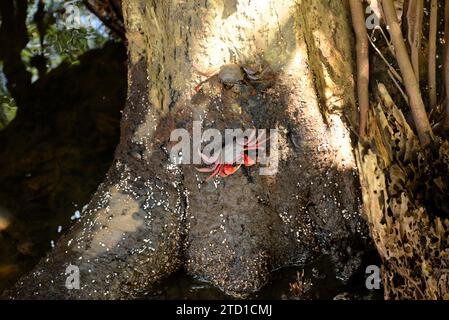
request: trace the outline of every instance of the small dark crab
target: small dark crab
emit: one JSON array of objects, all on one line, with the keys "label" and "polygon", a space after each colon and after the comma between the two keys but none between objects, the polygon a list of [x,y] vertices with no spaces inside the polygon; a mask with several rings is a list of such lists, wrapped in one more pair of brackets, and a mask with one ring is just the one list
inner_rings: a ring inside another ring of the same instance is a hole
[{"label": "small dark crab", "polygon": [[197,73],[208,78],[200,82],[195,88],[195,92],[198,92],[201,88],[203,84],[215,78],[220,83],[226,87],[232,87],[236,85],[244,84],[253,86],[253,82],[263,81],[269,69],[268,67],[261,71],[257,71],[251,68],[233,63],[222,65],[218,70],[210,72],[201,72],[195,67]]}]

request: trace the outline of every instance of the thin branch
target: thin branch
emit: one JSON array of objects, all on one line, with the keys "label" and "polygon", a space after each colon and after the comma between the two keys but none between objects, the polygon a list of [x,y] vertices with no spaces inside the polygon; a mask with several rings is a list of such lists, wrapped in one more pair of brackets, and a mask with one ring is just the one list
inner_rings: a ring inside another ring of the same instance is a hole
[{"label": "thin branch", "polygon": [[390,70],[387,70],[387,72],[390,77],[397,88],[399,92],[400,92],[404,99],[407,104],[409,104],[408,98],[407,96],[398,82],[393,75]]},{"label": "thin branch", "polygon": [[366,31],[364,11],[360,0],[349,0],[350,4],[353,26],[356,37],[357,77],[358,98],[360,114],[359,117],[359,136],[362,138],[366,136],[367,118],[369,107],[369,93],[368,89],[369,83],[369,50],[368,35]]},{"label": "thin branch", "polygon": [[[106,26],[113,32],[123,40],[126,40],[126,34],[125,29],[123,23],[123,16],[119,9],[119,2],[115,1],[84,0],[85,6],[102,21],[105,26]],[[119,14],[116,12],[120,12]]]},{"label": "thin branch", "polygon": [[411,111],[415,124],[418,136],[422,147],[427,147],[433,140],[433,135],[419,88],[419,84],[412,67],[405,44],[392,0],[382,0],[382,4],[386,22],[389,28],[389,32],[396,52],[396,58],[398,63],[409,100]]},{"label": "thin branch", "polygon": [[438,5],[437,0],[431,0],[429,30],[429,40],[428,63],[428,84],[429,90],[430,110],[432,110],[436,107],[437,103],[437,95],[436,72],[436,50],[437,52],[436,44],[437,40],[438,10]]},{"label": "thin branch", "polygon": [[449,0],[445,0],[445,12],[444,10],[445,17],[445,24],[444,37],[445,41],[444,50],[443,75],[444,87],[445,95],[444,112],[444,116],[442,122],[438,124],[436,129],[439,133],[443,133],[445,131],[449,128],[449,101],[448,97],[449,93]]},{"label": "thin branch", "polygon": [[370,36],[368,36],[368,39],[371,44],[375,50],[379,55],[384,63],[391,73],[396,79],[398,81],[401,83],[402,83],[402,79],[401,77],[391,64],[388,61],[372,40]]},{"label": "thin branch", "polygon": [[379,30],[386,43],[388,47],[388,49],[393,56],[395,56],[394,48],[391,43],[391,42],[386,35],[382,27],[378,26],[376,26],[373,31],[374,32],[375,30]]},{"label": "thin branch", "polygon": [[[443,52],[443,89],[444,101],[443,118],[439,123],[435,125],[434,130],[436,134],[440,135],[444,135],[449,128],[449,101],[448,97],[449,89],[449,0],[445,1],[444,15],[445,19],[444,28],[444,40],[445,42]],[[436,109],[432,110],[435,111]]]},{"label": "thin branch", "polygon": [[444,20],[445,18],[444,25],[444,43],[445,43],[444,47],[443,68],[444,75],[443,76],[445,84],[446,82],[446,77],[448,76],[446,72],[445,73],[447,66],[446,60],[447,56],[447,52],[449,48],[449,1],[447,0],[445,1],[444,16]]},{"label": "thin branch", "polygon": [[410,47],[410,49],[413,45],[414,33],[416,22],[416,10],[417,0],[410,0],[408,4],[407,13],[407,40]]},{"label": "thin branch", "polygon": [[411,61],[416,77],[419,81],[420,77],[419,62],[419,54],[421,47],[421,39],[423,16],[423,11],[424,7],[423,0],[412,0],[409,4],[407,16],[408,28],[408,39],[411,49]]},{"label": "thin branch", "polygon": [[420,81],[420,56],[419,56],[421,48],[422,36],[423,12],[424,14],[424,0],[417,0],[417,6],[416,11],[417,9],[416,15],[417,19],[414,32],[414,41],[412,49],[412,56],[413,66],[417,80]]}]

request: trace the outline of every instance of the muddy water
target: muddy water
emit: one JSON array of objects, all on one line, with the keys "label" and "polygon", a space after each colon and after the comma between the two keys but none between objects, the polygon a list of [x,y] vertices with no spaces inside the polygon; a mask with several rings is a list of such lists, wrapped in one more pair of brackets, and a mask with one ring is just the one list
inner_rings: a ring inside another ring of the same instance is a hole
[{"label": "muddy water", "polygon": [[[277,300],[290,299],[314,299],[327,300],[344,297],[351,299],[363,300],[382,299],[383,295],[383,290],[368,290],[365,286],[365,275],[361,273],[355,275],[353,279],[348,283],[344,283],[336,277],[332,267],[331,260],[326,256],[322,256],[312,262],[302,267],[292,267],[279,270],[273,273],[272,278],[260,292],[248,296],[249,299]],[[217,299],[232,299],[232,297],[226,295],[218,289],[204,282],[199,279],[195,279],[189,276],[183,271],[179,271],[165,280],[150,294],[141,298],[148,299],[174,299],[187,300],[196,299],[200,300]],[[304,286],[304,290],[298,293],[291,290],[291,285],[298,281],[298,275],[304,274],[301,282]],[[373,251],[366,256],[365,263],[369,264],[374,263],[378,263],[376,254]]]}]

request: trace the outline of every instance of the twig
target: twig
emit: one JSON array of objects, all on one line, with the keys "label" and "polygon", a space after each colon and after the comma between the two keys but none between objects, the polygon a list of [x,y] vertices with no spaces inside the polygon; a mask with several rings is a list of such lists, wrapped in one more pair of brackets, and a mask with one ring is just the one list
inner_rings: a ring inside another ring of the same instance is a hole
[{"label": "twig", "polygon": [[422,29],[424,9],[424,0],[417,0],[417,14],[416,12],[417,21],[414,32],[415,35],[414,40],[414,44],[412,48],[412,59],[416,77],[419,83],[420,79],[420,56],[419,56],[421,48],[422,33]]},{"label": "twig", "polygon": [[416,10],[417,0],[411,0],[408,2],[407,13],[407,40],[410,47],[411,48],[413,44],[414,33],[416,22]]},{"label": "twig", "polygon": [[443,68],[444,76],[443,74],[444,82],[446,82],[447,73],[446,75],[445,71],[447,70],[446,68],[447,62],[446,64],[447,51],[449,48],[449,1],[447,0],[445,1],[444,16],[444,40],[445,46],[444,44],[443,63]]},{"label": "twig", "polygon": [[386,22],[389,27],[389,31],[396,53],[396,58],[398,63],[409,100],[411,111],[415,124],[420,143],[422,147],[427,147],[433,140],[433,136],[429,121],[425,109],[424,104],[419,89],[419,84],[412,67],[402,35],[400,27],[393,4],[392,0],[382,0],[382,4]]},{"label": "twig", "polygon": [[349,0],[350,4],[353,26],[356,37],[357,77],[358,98],[360,112],[359,119],[359,137],[364,138],[366,134],[367,118],[369,107],[369,94],[368,90],[369,82],[369,45],[367,39],[368,35],[366,31],[364,11],[360,0]]},{"label": "twig", "polygon": [[419,54],[421,47],[421,38],[423,15],[423,10],[424,6],[423,4],[423,0],[411,0],[409,4],[407,16],[408,28],[408,39],[411,49],[411,60],[412,64],[416,77],[419,81],[420,77],[419,66]]},{"label": "twig", "polygon": [[437,0],[431,0],[430,10],[429,35],[429,40],[428,63],[428,82],[429,92],[430,110],[432,110],[436,107],[437,103],[436,78],[436,43],[437,39],[438,5]]},{"label": "twig", "polygon": [[123,22],[123,14],[117,14],[118,9],[119,10],[117,1],[111,1],[113,2],[105,1],[99,1],[83,0],[84,3],[88,10],[97,16],[102,22],[106,26],[119,37],[123,40],[126,40],[126,33]]},{"label": "twig", "polygon": [[445,15],[444,34],[444,40],[445,42],[444,46],[443,69],[443,79],[444,101],[443,106],[444,106],[442,119],[439,123],[435,125],[434,130],[436,134],[441,135],[445,135],[447,130],[449,129],[449,97],[448,99],[449,91],[449,0],[446,0],[445,2],[444,17]]},{"label": "twig", "polygon": [[400,75],[398,73],[391,65],[387,60],[382,53],[377,47],[369,36],[368,37],[368,38],[371,44],[377,53],[378,53],[382,60],[386,65],[389,70],[396,79],[401,83],[402,83],[402,79]]},{"label": "twig", "polygon": [[380,30],[380,32],[386,43],[387,43],[388,49],[393,56],[395,56],[394,48],[391,43],[391,42],[387,37],[382,27],[378,26],[376,26],[373,31],[378,30]]},{"label": "twig", "polygon": [[445,25],[444,36],[445,42],[444,49],[443,76],[445,96],[444,112],[444,116],[442,122],[438,126],[438,130],[441,134],[444,130],[445,132],[449,126],[449,101],[448,97],[449,93],[449,0],[445,0],[445,9],[444,13],[445,15]]},{"label": "twig", "polygon": [[408,98],[407,96],[398,82],[393,75],[390,70],[387,70],[388,74],[399,91],[403,97],[406,103],[409,104]]}]

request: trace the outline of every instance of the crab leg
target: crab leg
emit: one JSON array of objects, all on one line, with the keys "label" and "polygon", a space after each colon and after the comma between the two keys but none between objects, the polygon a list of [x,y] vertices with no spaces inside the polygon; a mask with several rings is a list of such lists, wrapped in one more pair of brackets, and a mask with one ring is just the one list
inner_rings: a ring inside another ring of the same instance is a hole
[{"label": "crab leg", "polygon": [[195,90],[196,93],[198,93],[204,83],[208,82],[210,78],[206,78],[208,79],[202,81],[197,85],[196,85],[194,90]]},{"label": "crab leg", "polygon": [[213,70],[206,72],[204,72],[200,71],[198,67],[194,64],[192,65],[196,73],[202,76],[204,76],[208,78],[202,81],[197,85],[195,87],[195,92],[198,93],[202,85],[207,82],[218,72],[217,68],[214,68]]},{"label": "crab leg", "polygon": [[214,171],[206,180],[207,181],[208,181],[212,178],[219,174],[222,170],[223,165],[218,163],[216,166],[215,170]]},{"label": "crab leg", "polygon": [[253,141],[256,136],[256,131],[258,130],[252,130],[250,136],[248,136],[247,141],[243,143],[240,143],[237,139],[237,143],[242,146],[246,145],[250,142]]},{"label": "crab leg", "polygon": [[261,146],[261,145],[265,145],[265,142],[268,141],[268,138],[266,138],[261,141],[256,141],[256,143],[246,145],[244,149],[245,151],[261,149],[262,149],[266,148]]},{"label": "crab leg", "polygon": [[255,165],[256,161],[252,158],[246,154],[244,156],[244,164],[246,167],[250,167],[254,165]]},{"label": "crab leg", "polygon": [[[242,144],[246,147],[244,149],[245,151],[250,150],[255,150],[260,148],[260,145],[265,143],[268,139],[268,138],[261,140],[266,134],[264,130],[259,137],[256,137],[256,131],[255,129],[247,139],[246,143]],[[242,145],[240,142],[239,145]]]},{"label": "crab leg", "polygon": [[210,167],[206,168],[195,168],[196,170],[197,171],[201,173],[209,173],[215,171],[216,167]]}]

